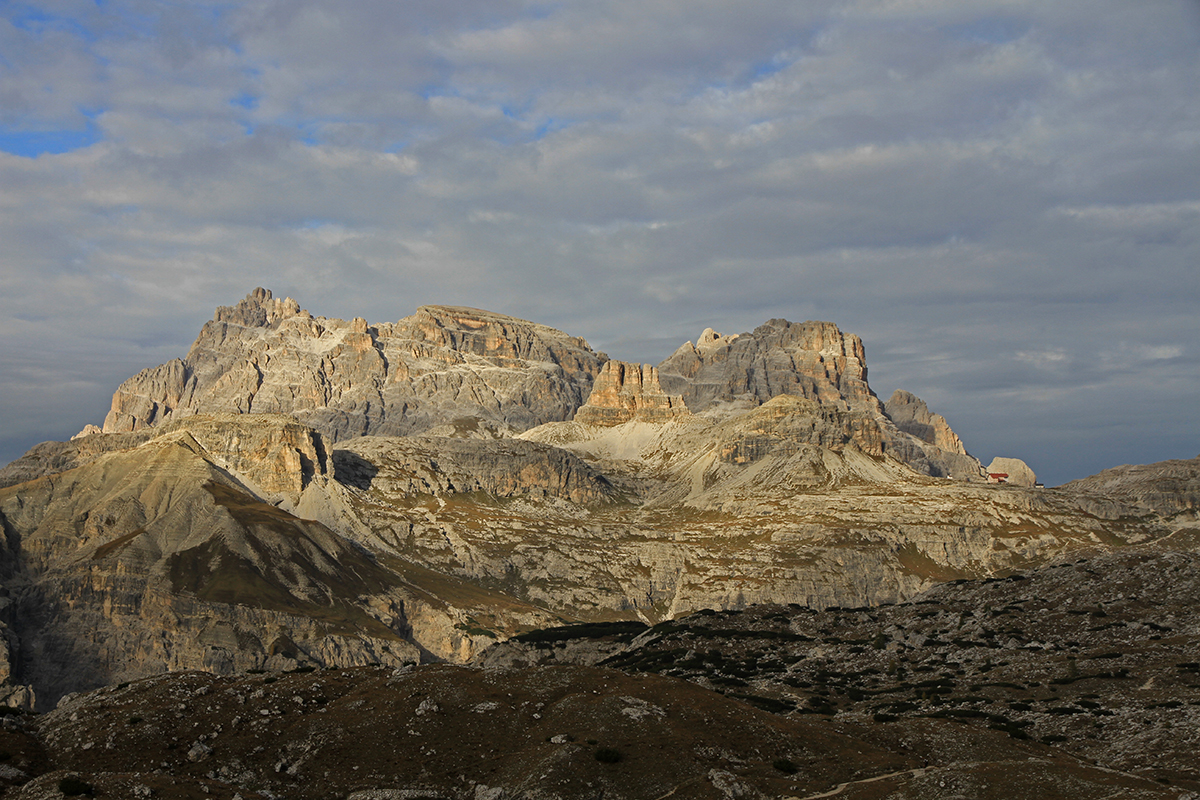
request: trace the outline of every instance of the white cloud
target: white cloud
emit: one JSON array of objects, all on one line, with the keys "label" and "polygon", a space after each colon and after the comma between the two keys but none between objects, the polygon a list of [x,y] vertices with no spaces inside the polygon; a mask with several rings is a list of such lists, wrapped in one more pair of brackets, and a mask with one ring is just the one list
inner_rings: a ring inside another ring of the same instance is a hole
[{"label": "white cloud", "polygon": [[1021,350],[1013,354],[1018,361],[1029,363],[1039,368],[1056,368],[1065,363],[1069,357],[1065,350],[1059,349],[1050,349],[1052,350],[1030,351]]}]

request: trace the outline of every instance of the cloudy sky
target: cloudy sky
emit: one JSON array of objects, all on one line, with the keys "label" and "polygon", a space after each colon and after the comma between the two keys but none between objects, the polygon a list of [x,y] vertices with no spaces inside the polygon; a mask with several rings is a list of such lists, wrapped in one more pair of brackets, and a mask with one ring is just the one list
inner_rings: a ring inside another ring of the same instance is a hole
[{"label": "cloudy sky", "polygon": [[183,355],[212,310],[262,285],[320,315],[393,321],[430,302],[483,307],[560,327],[618,358],[655,363],[709,326],[726,333],[750,330],[770,318],[830,320],[865,340],[874,391],[911,390],[948,418],[975,456],[1022,456],[1051,486],[1113,465],[1197,456],[1200,438],[1200,3],[1195,0],[358,0],[175,0],[2,0],[0,21],[0,464],[39,440],[65,438],[104,417],[114,387],[137,370]]}]

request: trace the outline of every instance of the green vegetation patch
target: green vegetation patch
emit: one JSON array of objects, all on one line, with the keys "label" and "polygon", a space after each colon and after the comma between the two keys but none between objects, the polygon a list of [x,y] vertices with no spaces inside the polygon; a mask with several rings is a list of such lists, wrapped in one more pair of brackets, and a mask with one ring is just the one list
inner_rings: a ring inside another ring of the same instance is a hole
[{"label": "green vegetation patch", "polygon": [[65,797],[82,796],[94,796],[95,791],[92,785],[76,777],[70,776],[62,778],[59,782],[58,789]]}]

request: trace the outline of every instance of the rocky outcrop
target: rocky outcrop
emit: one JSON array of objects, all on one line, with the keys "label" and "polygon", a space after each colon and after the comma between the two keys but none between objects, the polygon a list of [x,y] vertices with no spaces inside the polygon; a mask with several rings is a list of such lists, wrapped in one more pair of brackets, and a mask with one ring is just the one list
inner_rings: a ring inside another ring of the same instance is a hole
[{"label": "rocky outcrop", "polygon": [[942,415],[931,412],[925,402],[909,392],[896,390],[884,406],[885,414],[898,430],[912,437],[908,443],[893,436],[893,450],[895,455],[918,471],[929,475],[969,481],[983,480],[985,476],[980,462],[968,453],[962,442]]},{"label": "rocky outcrop", "polygon": [[608,426],[618,425],[633,420],[657,423],[671,421],[689,413],[681,397],[668,395],[661,389],[657,367],[610,360],[605,364],[596,380],[586,403],[576,413],[574,420],[582,424]]},{"label": "rocky outcrop", "polygon": [[[319,505],[335,509],[342,490],[320,435],[284,415],[226,415],[188,417],[147,433],[90,436],[71,444],[64,458],[75,466],[0,489],[0,579],[0,619],[11,666],[6,675],[0,657],[0,702],[52,705],[64,693],[169,670],[200,669],[226,673],[251,669],[409,662],[440,658],[467,659],[485,642],[550,619],[547,613],[391,557],[386,565],[366,549],[318,522],[291,514],[285,508]],[[556,475],[565,494],[586,495],[568,469]],[[563,452],[561,461],[587,471],[575,457]],[[515,450],[546,450],[532,443],[518,442]],[[536,473],[533,459],[513,476]]]},{"label": "rocky outcrop", "polygon": [[[205,457],[205,431],[176,430],[132,450],[109,453],[75,469],[0,490],[0,520],[7,535],[19,542],[19,569],[8,583],[13,592],[13,630],[22,642],[15,681],[34,685],[39,703],[53,704],[62,693],[169,669],[202,668],[223,672],[300,663],[370,663],[381,660],[419,660],[419,649],[407,641],[402,596],[388,596],[390,579],[371,558],[316,522],[300,520],[254,496],[231,472]],[[360,597],[379,595],[393,625],[383,624],[363,607]],[[268,458],[254,473],[266,484],[270,465],[294,466],[285,459]],[[280,441],[278,449],[291,450],[293,441]]]},{"label": "rocky outcrop", "polygon": [[339,481],[350,486],[396,498],[424,495],[440,497],[481,492],[496,498],[562,499],[581,504],[614,501],[617,495],[610,482],[573,453],[536,442],[508,439],[478,441],[432,437],[365,437],[341,443],[333,455]]},{"label": "rocky outcrop", "polygon": [[216,465],[237,475],[239,480],[273,503],[284,500],[294,506],[303,490],[314,480],[332,477],[332,470],[322,437],[290,416],[278,414],[253,415],[217,414],[188,417],[153,428],[122,434],[91,435],[66,442],[46,442],[38,445],[0,471],[0,488],[13,485],[87,465],[108,454],[135,449],[156,438],[179,441]]},{"label": "rocky outcrop", "polygon": [[1037,483],[1035,474],[1023,460],[1012,458],[995,457],[986,469],[989,479],[1006,484],[1025,487],[1034,487]]},{"label": "rocky outcrop", "polygon": [[753,463],[768,455],[793,455],[806,446],[816,446],[839,452],[850,446],[871,457],[882,458],[884,453],[884,434],[877,420],[871,414],[844,411],[795,396],[780,395],[747,414],[721,443],[719,452],[720,460],[738,464]]},{"label": "rocky outcrop", "polygon": [[723,336],[706,329],[697,345],[687,342],[658,366],[660,382],[667,393],[682,395],[687,407],[694,412],[702,411],[716,403],[743,400],[759,405],[778,395],[794,395],[847,410],[865,408],[878,409],[880,404],[868,387],[863,344],[857,336],[842,333],[834,324],[826,322],[793,323],[774,318],[747,335]]},{"label": "rocky outcrop", "polygon": [[1118,499],[1152,509],[1163,515],[1196,515],[1200,510],[1200,456],[1192,459],[1175,459],[1144,465],[1126,465],[1105,470],[1095,475],[1063,484],[1062,490],[1110,500]]},{"label": "rocky outcrop", "polygon": [[966,480],[982,480],[979,462],[970,456],[942,416],[931,413],[923,402],[907,392],[896,392],[887,410],[868,386],[864,345],[856,335],[845,334],[829,322],[792,323],[777,318],[747,334],[724,336],[706,328],[696,344],[687,343],[659,365],[659,379],[666,391],[681,394],[687,407],[696,413],[722,404],[761,405],[778,396],[798,397],[816,404],[825,418],[819,425],[827,439],[832,435],[829,425],[836,419],[848,425],[837,438],[863,445],[870,454],[895,458],[922,474]]},{"label": "rocky outcrop", "polygon": [[925,402],[909,392],[896,390],[885,404],[885,412],[900,430],[913,436],[922,441],[935,446],[949,453],[968,454],[961,441],[951,428],[943,416],[931,412]]},{"label": "rocky outcrop", "polygon": [[336,441],[362,435],[404,435],[422,431],[460,417],[474,417],[522,430],[547,421],[569,419],[590,391],[606,357],[592,351],[585,341],[545,326],[481,310],[446,306],[425,306],[398,322],[372,325],[360,318],[349,321],[312,316],[291,299],[277,300],[267,290],[257,289],[235,307],[221,307],[203,328],[187,356],[141,372],[118,387],[103,427],[106,433],[134,431],[198,413],[288,413]]},{"label": "rocky outcrop", "polygon": [[161,431],[145,429],[136,433],[97,435],[74,439],[68,442],[46,442],[36,445],[19,458],[0,469],[0,488],[6,487],[76,468],[93,461],[104,454],[136,447],[159,435]]}]

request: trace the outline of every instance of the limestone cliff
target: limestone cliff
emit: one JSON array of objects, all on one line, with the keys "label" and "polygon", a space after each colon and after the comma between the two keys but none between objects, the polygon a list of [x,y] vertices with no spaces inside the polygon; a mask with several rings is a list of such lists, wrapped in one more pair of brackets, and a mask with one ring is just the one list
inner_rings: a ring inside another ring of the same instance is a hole
[{"label": "limestone cliff", "polygon": [[397,498],[424,495],[443,497],[481,492],[496,498],[530,497],[540,499],[560,499],[582,504],[614,501],[617,495],[609,481],[573,453],[543,444],[513,439],[468,440],[433,437],[364,437],[340,443],[334,455],[339,481],[347,485]]},{"label": "limestone cliff", "polygon": [[586,402],[575,415],[574,420],[582,424],[609,426],[618,425],[633,419],[649,422],[663,422],[675,419],[689,413],[681,397],[667,395],[661,388],[657,368],[650,365],[639,365],[610,360],[603,367]]},{"label": "limestone cliff", "polygon": [[809,400],[827,416],[820,426],[826,428],[835,415],[854,426],[843,431],[843,437],[866,446],[865,452],[897,459],[922,474],[966,480],[982,480],[980,463],[969,455],[942,416],[931,414],[923,402],[909,393],[897,392],[886,409],[868,386],[864,346],[859,337],[841,332],[836,325],[826,322],[794,323],[775,318],[750,333],[726,337],[706,328],[696,344],[686,343],[659,365],[659,379],[666,391],[680,394],[688,408],[696,413],[722,404],[759,405],[784,394]]},{"label": "limestone cliff", "polygon": [[900,430],[910,434],[949,453],[968,454],[961,441],[941,415],[932,413],[924,401],[908,392],[897,389],[885,404],[885,410],[888,416]]},{"label": "limestone cliff", "polygon": [[277,300],[267,290],[257,289],[235,306],[218,308],[186,356],[140,373],[118,387],[103,428],[106,433],[134,432],[196,414],[231,413],[286,413],[337,441],[364,435],[393,436],[435,431],[440,435],[509,435],[549,422],[573,419],[592,426],[615,426],[631,420],[660,423],[721,406],[755,407],[781,395],[803,398],[859,427],[842,432],[854,442],[871,441],[869,452],[895,459],[924,474],[970,480],[981,478],[981,469],[943,419],[910,394],[897,393],[888,411],[868,386],[863,342],[828,322],[793,323],[775,318],[748,334],[725,336],[706,328],[694,345],[688,342],[657,367],[610,362],[581,339],[541,325],[477,309],[425,305],[399,322],[372,325],[360,318],[349,321],[312,316],[291,299]]},{"label": "limestone cliff", "polygon": [[288,413],[336,440],[367,434],[402,435],[422,431],[458,417],[475,417],[522,430],[547,421],[569,419],[582,403],[607,357],[592,351],[585,341],[545,326],[481,310],[444,306],[425,306],[398,322],[372,325],[360,318],[349,321],[312,316],[291,299],[277,300],[267,290],[257,289],[235,307],[221,307],[204,327],[186,357],[141,372],[118,387],[104,425],[105,433],[134,431],[198,413]]},{"label": "limestone cliff", "polygon": [[[332,482],[333,466],[319,434],[282,415],[193,416],[158,429],[159,436],[125,449],[92,447],[98,455],[67,471],[52,473],[0,490],[0,522],[10,547],[2,555],[6,619],[20,647],[8,648],[12,665],[0,695],[31,685],[39,704],[51,706],[64,693],[168,670],[201,669],[226,673],[254,668],[415,662],[424,658],[469,658],[478,641],[498,634],[471,633],[467,616],[490,619],[490,630],[504,631],[549,617],[510,600],[488,601],[487,591],[462,592],[444,575],[431,587],[422,568],[392,559],[387,563],[320,523],[283,510],[317,493],[334,498],[340,486]],[[470,593],[461,609],[453,600]]]},{"label": "limestone cliff", "polygon": [[746,399],[757,406],[780,394],[795,395],[846,410],[866,408],[878,409],[880,404],[868,387],[863,344],[857,336],[842,333],[834,324],[826,322],[793,323],[774,318],[750,333],[737,336],[722,336],[706,329],[697,346],[687,342],[658,366],[660,382],[667,393],[681,395],[690,411],[698,412],[720,402]]},{"label": "limestone cliff", "polygon": [[925,402],[909,392],[896,390],[884,405],[885,413],[898,429],[912,437],[915,447],[908,448],[908,456],[904,460],[916,469],[926,474],[965,480],[980,480],[984,477],[980,462],[969,454],[962,442],[942,415],[931,412]]}]

